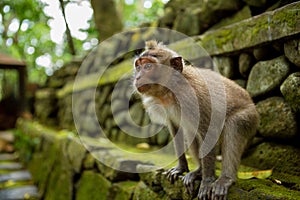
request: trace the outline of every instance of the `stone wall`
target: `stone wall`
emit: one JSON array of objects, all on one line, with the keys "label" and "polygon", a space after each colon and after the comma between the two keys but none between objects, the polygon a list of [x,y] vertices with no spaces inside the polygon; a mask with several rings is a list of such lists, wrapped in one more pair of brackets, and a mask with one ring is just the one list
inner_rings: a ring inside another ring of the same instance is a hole
[{"label": "stone wall", "polygon": [[[203,64],[212,67],[223,75],[234,80],[248,91],[256,103],[261,119],[258,136],[263,138],[295,141],[299,136],[299,80],[300,66],[299,55],[300,33],[299,10],[299,2],[298,2],[225,27],[209,31],[202,35],[190,38],[205,49],[210,57],[197,57],[191,52],[190,43],[184,39],[177,41],[178,38],[169,38],[167,34],[165,38],[170,48],[180,53],[184,58],[198,66]],[[78,80],[74,86],[74,78],[80,65],[75,62],[63,69],[68,74],[59,72],[49,79],[49,88],[38,91],[36,97],[36,116],[44,123],[52,125],[58,125],[62,128],[75,130],[74,117],[79,123],[75,124],[79,134],[97,137],[104,134],[114,141],[121,141],[125,140],[133,144],[144,142],[153,145],[163,145],[167,143],[170,137],[164,128],[152,137],[148,137],[150,132],[154,131],[159,127],[152,125],[142,131],[140,136],[145,137],[136,139],[119,128],[121,123],[126,130],[130,129],[130,120],[141,127],[149,124],[149,118],[144,112],[137,96],[131,96],[132,88],[130,83],[132,59],[133,54],[124,50],[134,50],[143,48],[143,41],[161,35],[160,30],[152,29],[142,29],[138,31],[129,31],[122,37],[109,41],[105,45],[105,50],[99,48],[92,52],[83,62]],[[116,85],[123,75],[125,75],[123,88],[119,88],[118,95],[112,99],[112,94]],[[110,66],[99,79],[102,70],[106,65]],[[113,117],[112,106],[117,110]],[[129,114],[126,106],[123,102],[128,102]],[[70,80],[65,85],[66,80]]]},{"label": "stone wall", "polygon": [[[231,188],[230,199],[299,199],[300,184],[299,179],[300,172],[298,165],[300,160],[299,155],[300,101],[300,3],[297,2],[218,29],[208,31],[201,35],[192,37],[193,42],[203,47],[212,59],[206,57],[195,57],[188,42],[182,38],[176,39],[165,36],[165,40],[169,47],[180,53],[186,59],[197,65],[203,64],[234,80],[248,91],[255,102],[261,118],[257,135],[242,161],[243,164],[260,169],[273,169],[273,175],[267,180],[239,180],[236,187]],[[140,100],[129,92],[133,91],[125,83],[130,81],[132,60],[134,50],[143,48],[144,41],[160,34],[158,29],[143,29],[138,31],[128,31],[126,35],[106,44],[106,51],[97,48],[82,64],[83,70],[66,77],[62,76],[61,81],[79,74],[80,78],[74,83],[72,79],[66,84],[52,86],[37,93],[36,115],[41,122],[51,125],[58,125],[62,128],[72,130],[76,128],[81,137],[91,137],[98,141],[99,137],[105,135],[111,140],[135,144],[146,143],[152,146],[159,145],[164,146],[169,140],[169,135],[165,129],[151,137],[147,137],[150,131],[160,128],[154,125],[140,133],[146,138],[136,138],[127,134],[118,126],[116,120],[125,126],[130,124],[129,120],[134,118],[136,124],[143,126],[149,124],[149,118],[143,111]],[[60,194],[65,199],[103,199],[104,195],[108,199],[188,199],[180,181],[172,185],[165,179],[160,170],[149,173],[129,174],[123,174],[104,166],[96,160],[81,146],[76,137],[67,137],[65,133],[59,134],[42,134],[41,127],[33,128],[21,122],[19,126],[25,133],[41,139],[41,143],[33,148],[34,152],[29,165],[46,199],[60,199],[54,195]],[[138,172],[148,167],[137,161],[120,161],[114,157],[114,153],[109,154],[112,148],[99,141],[94,149],[111,155],[113,162],[120,166],[128,164]],[[117,93],[116,98],[112,98],[113,92],[122,76],[125,82]],[[103,69],[106,65],[110,65],[100,79],[97,74],[101,74]],[[122,105],[117,102],[128,102],[129,111]],[[116,111],[118,117],[113,117],[112,104]],[[37,107],[45,102],[49,102],[43,106],[47,109]],[[125,49],[133,50],[128,54]],[[53,159],[50,155],[59,155]],[[72,105],[78,109],[72,110]],[[44,161],[43,165],[36,164]],[[74,124],[73,119],[79,123]]]},{"label": "stone wall", "polygon": [[[19,119],[17,125],[18,129],[23,132],[24,138],[17,138],[20,140],[24,139],[22,149],[19,149],[20,157],[26,164],[32,175],[35,183],[39,189],[39,193],[44,200],[84,200],[88,199],[97,200],[107,199],[112,200],[139,200],[168,199],[172,200],[179,199],[188,200],[193,198],[186,193],[182,181],[179,179],[172,185],[163,173],[165,169],[157,169],[150,157],[148,162],[143,162],[130,158],[126,158],[122,155],[117,155],[114,151],[114,147],[108,144],[106,140],[92,140],[82,137],[80,139],[73,133],[69,131],[61,131],[47,128],[36,122]],[[286,145],[277,145],[273,143],[265,143],[258,148],[253,154],[256,158],[251,162],[255,162],[256,166],[262,166],[262,162],[265,169],[270,169],[270,165],[274,167],[274,172],[272,176],[267,179],[247,179],[249,180],[238,179],[237,183],[230,188],[228,198],[232,200],[249,199],[267,199],[292,200],[300,198],[300,184],[299,179],[300,171],[298,165],[300,161],[300,153],[299,149],[294,149]],[[94,154],[99,154],[106,163],[111,163],[124,169],[136,172],[132,173],[116,170],[103,164]],[[195,196],[200,183],[199,182],[195,186]],[[84,139],[85,146],[81,143]],[[249,162],[249,157],[244,160]],[[247,168],[248,175],[250,169]]]}]

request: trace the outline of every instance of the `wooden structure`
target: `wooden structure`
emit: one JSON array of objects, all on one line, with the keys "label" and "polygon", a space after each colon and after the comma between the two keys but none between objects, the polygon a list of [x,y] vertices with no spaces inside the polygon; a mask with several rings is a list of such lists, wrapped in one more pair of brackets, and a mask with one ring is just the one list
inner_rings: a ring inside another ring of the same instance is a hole
[{"label": "wooden structure", "polygon": [[[17,100],[18,104],[15,109],[18,109],[15,115],[13,111],[11,116],[6,112],[0,114],[5,121],[5,123],[1,122],[0,127],[1,128],[5,127],[10,128],[10,124],[9,121],[14,121],[15,121],[19,114],[23,112],[25,107],[25,102],[26,102],[25,98],[26,90],[26,66],[25,62],[17,60],[7,55],[3,54],[0,53],[0,69],[9,70],[17,70],[18,76],[18,98]],[[11,102],[7,101],[6,102],[2,102],[4,107],[5,108],[7,108],[5,104],[9,104]],[[1,116],[0,117],[0,121],[2,121]],[[13,120],[8,119],[13,118]],[[14,122],[12,123],[14,126]]]}]

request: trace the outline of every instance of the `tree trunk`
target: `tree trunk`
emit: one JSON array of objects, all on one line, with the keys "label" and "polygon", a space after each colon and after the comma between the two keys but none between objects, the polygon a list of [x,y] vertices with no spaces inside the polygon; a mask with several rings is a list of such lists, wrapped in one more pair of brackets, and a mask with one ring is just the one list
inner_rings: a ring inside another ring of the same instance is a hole
[{"label": "tree trunk", "polygon": [[119,32],[122,30],[123,26],[121,19],[118,12],[117,11],[116,6],[114,0],[91,0],[91,4],[93,8],[94,12],[94,17],[97,30],[98,28],[99,36],[99,41],[102,41],[108,38],[114,34]]}]

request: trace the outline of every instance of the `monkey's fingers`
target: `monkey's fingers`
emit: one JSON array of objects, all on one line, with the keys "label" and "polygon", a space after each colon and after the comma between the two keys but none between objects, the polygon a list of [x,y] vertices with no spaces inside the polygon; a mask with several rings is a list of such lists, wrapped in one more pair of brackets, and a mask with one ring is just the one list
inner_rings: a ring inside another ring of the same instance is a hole
[{"label": "monkey's fingers", "polygon": [[182,180],[186,190],[189,195],[193,195],[194,191],[194,181],[192,181],[187,175],[183,177],[182,176]]},{"label": "monkey's fingers", "polygon": [[226,200],[226,198],[228,191],[228,187],[227,187],[223,185],[218,184],[214,184],[213,188],[212,189],[212,199],[215,200]]},{"label": "monkey's fingers", "polygon": [[212,199],[211,196],[212,198],[212,184],[214,180],[214,178],[212,177],[208,177],[210,178],[207,178],[201,181],[201,184],[199,189],[198,198],[199,200],[203,200]]},{"label": "monkey's fingers", "polygon": [[168,180],[173,184],[175,180],[178,180],[179,176],[183,174],[183,171],[181,170],[176,167],[172,168],[163,173],[165,175],[166,175]]}]

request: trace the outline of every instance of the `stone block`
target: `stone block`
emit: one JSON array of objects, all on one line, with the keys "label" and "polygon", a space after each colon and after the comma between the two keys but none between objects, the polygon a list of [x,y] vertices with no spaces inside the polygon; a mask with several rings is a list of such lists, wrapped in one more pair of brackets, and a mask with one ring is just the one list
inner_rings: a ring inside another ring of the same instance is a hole
[{"label": "stone block", "polygon": [[300,67],[300,40],[299,38],[297,39],[291,40],[285,43],[284,46],[284,51],[285,55],[289,60],[291,62],[297,66],[298,67]]},{"label": "stone block", "polygon": [[81,171],[84,158],[86,157],[87,151],[86,149],[80,141],[80,140],[76,138],[72,138],[70,141],[70,142],[67,147],[67,152],[66,156],[67,156],[70,163],[70,164],[75,172],[75,173],[79,173]]},{"label": "stone block", "polygon": [[240,74],[244,77],[248,77],[248,76],[253,65],[255,60],[254,61],[254,57],[250,54],[248,53],[242,53],[241,55],[240,53],[239,60],[239,70]]},{"label": "stone block", "polygon": [[284,173],[292,175],[299,176],[300,174],[300,170],[299,166],[300,160],[300,149],[289,145],[284,145],[277,143],[268,142],[264,142],[254,148],[250,149],[247,154],[243,159],[241,164],[264,170],[273,169],[273,173]]},{"label": "stone block", "polygon": [[115,152],[111,151],[99,151],[97,152],[93,152],[94,155],[96,159],[96,163],[99,170],[100,170],[101,174],[104,174],[106,178],[114,182],[119,181],[134,180],[138,180],[139,178],[136,167],[138,164],[142,164],[142,162],[137,160],[133,160],[124,158],[119,154]]},{"label": "stone block", "polygon": [[297,125],[296,118],[289,105],[282,97],[272,97],[265,100],[258,102],[256,106],[257,110],[260,115],[260,123],[258,129],[259,133],[263,136],[267,138],[284,139],[289,139],[294,138],[297,134]]},{"label": "stone block", "polygon": [[222,75],[228,78],[232,78],[234,75],[234,64],[233,60],[229,57],[213,57],[214,66],[215,71],[217,71]]},{"label": "stone block", "polygon": [[288,75],[290,70],[290,65],[286,58],[283,56],[281,56],[274,59],[266,61],[261,61],[256,64],[255,65],[252,69],[249,76],[248,82],[246,88],[252,97],[255,97],[266,94],[277,89]]},{"label": "stone block", "polygon": [[161,197],[150,189],[150,188],[146,186],[148,185],[145,185],[145,183],[141,181],[142,182],[139,182],[134,192],[133,198],[131,199],[136,200],[137,200],[141,199],[146,200],[163,199],[167,199],[168,198],[163,198]]},{"label": "stone block", "polygon": [[78,200],[100,200],[107,199],[107,197],[109,193],[109,189],[111,188],[111,184],[105,177],[98,173],[91,171],[84,171],[81,177],[76,185],[75,199]]},{"label": "stone block", "polygon": [[106,199],[123,200],[127,200],[131,199],[138,183],[139,182],[131,181],[126,181],[122,182],[114,183],[111,188],[109,192],[108,198]]},{"label": "stone block", "polygon": [[296,72],[288,76],[288,77],[283,83],[280,87],[281,93],[283,94],[284,98],[288,103],[291,107],[294,112],[300,112],[300,72]]}]

